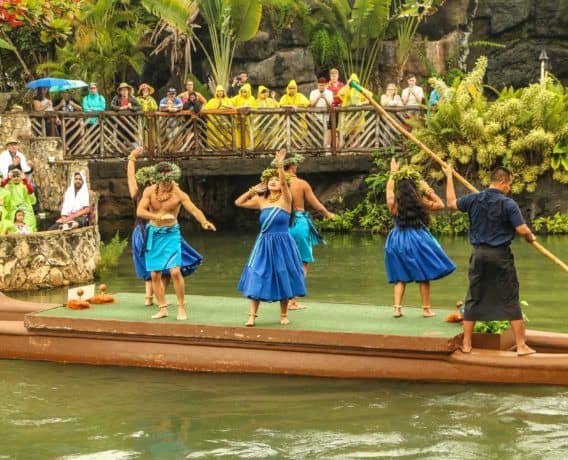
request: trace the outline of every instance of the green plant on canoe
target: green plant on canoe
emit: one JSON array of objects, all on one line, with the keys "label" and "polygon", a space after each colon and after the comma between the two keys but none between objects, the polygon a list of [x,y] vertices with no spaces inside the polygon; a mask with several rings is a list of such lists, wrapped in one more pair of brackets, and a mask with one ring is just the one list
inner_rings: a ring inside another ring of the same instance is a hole
[{"label": "green plant on canoe", "polygon": [[119,265],[120,259],[128,244],[128,240],[121,238],[118,231],[108,243],[101,243],[101,256],[100,261],[97,267],[97,275]]}]

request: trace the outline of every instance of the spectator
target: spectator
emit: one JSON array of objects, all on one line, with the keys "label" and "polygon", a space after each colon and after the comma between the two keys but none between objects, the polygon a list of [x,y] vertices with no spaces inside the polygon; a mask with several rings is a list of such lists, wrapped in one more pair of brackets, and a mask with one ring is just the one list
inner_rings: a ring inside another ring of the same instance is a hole
[{"label": "spectator", "polygon": [[271,96],[269,96],[269,89],[261,84],[258,88],[256,103],[257,108],[278,108],[279,106],[278,102]]},{"label": "spectator", "polygon": [[410,74],[407,78],[408,87],[402,91],[402,101],[404,105],[418,105],[422,104],[424,97],[424,93],[422,88],[416,85],[416,78],[414,74]]},{"label": "spectator", "polygon": [[[91,82],[88,91],[89,91],[88,95],[83,98],[82,102],[83,112],[95,112],[104,111],[106,108],[106,102],[105,98],[98,93],[97,83]],[[94,126],[97,122],[98,118],[96,117],[86,119],[87,126]]]},{"label": "spectator", "polygon": [[197,99],[201,105],[203,105],[207,103],[207,101],[203,95],[198,92],[194,90],[194,82],[191,80],[187,80],[185,84],[185,91],[180,94],[179,97],[182,101],[183,105],[184,104],[188,101],[190,93],[195,93]]},{"label": "spectator", "polygon": [[63,91],[61,99],[55,107],[54,110],[57,111],[67,112],[82,111],[82,107],[74,100],[72,99],[69,91]]},{"label": "spectator", "polygon": [[298,89],[297,84],[295,80],[291,80],[288,84],[286,89],[286,93],[282,96],[279,102],[280,106],[308,107],[310,104],[309,100],[302,94],[297,91]]},{"label": "spectator", "polygon": [[54,111],[53,104],[50,98],[49,92],[49,88],[45,87],[37,88],[33,101],[33,110],[37,112],[43,112]]},{"label": "spectator", "polygon": [[122,81],[116,90],[118,94],[114,96],[111,102],[111,110],[116,111],[140,111],[141,109],[140,105],[138,101],[134,96],[134,88],[126,83]]},{"label": "spectator", "polygon": [[[252,87],[247,83],[240,87],[239,94],[231,99],[235,108],[243,107],[256,108],[256,100],[252,94]],[[250,131],[251,127],[250,122],[250,116],[245,116],[245,146],[250,147],[250,140],[251,136]],[[238,123],[235,127],[235,143],[237,148],[241,148],[242,140]]]},{"label": "spectator", "polygon": [[[333,104],[334,97],[333,92],[329,89],[327,89],[327,80],[323,77],[318,79],[317,88],[311,91],[309,98],[310,104],[311,107],[315,107],[329,109]],[[318,117],[325,131],[324,140],[326,148],[329,148],[331,136],[331,125],[329,115],[327,112],[319,115]]]},{"label": "spectator", "polygon": [[393,83],[388,83],[385,94],[382,95],[380,101],[381,105],[386,107],[403,106],[402,98],[397,94],[397,86]]},{"label": "spectator", "polygon": [[[37,112],[46,113],[46,112],[53,113],[54,109],[49,93],[49,88],[45,87],[41,87],[36,90],[33,101],[33,111]],[[49,136],[53,136],[57,135],[55,126],[53,121],[56,117],[45,117],[45,131],[44,135]]]},{"label": "spectator", "polygon": [[[359,147],[359,135],[365,124],[365,113],[360,111],[358,112],[344,112],[340,114],[339,127],[344,143],[348,137],[351,147]],[[359,83],[358,77],[354,72],[350,77],[345,86],[338,92],[338,96],[342,101],[342,107],[346,107],[364,105],[366,101],[363,95],[358,91],[350,86],[351,81]]]},{"label": "spectator", "polygon": [[31,234],[32,232],[31,228],[25,222],[25,211],[22,209],[17,209],[15,213],[14,221],[14,225],[16,229],[16,233],[21,234]]},{"label": "spectator", "polygon": [[0,174],[2,179],[8,178],[9,169],[18,168],[27,175],[31,174],[33,170],[33,161],[28,162],[24,154],[18,150],[19,141],[13,138],[9,138],[5,145],[6,149],[0,153]]},{"label": "spectator", "polygon": [[231,100],[234,107],[256,107],[256,100],[252,94],[252,89],[248,83],[240,87],[238,95],[234,96]]},{"label": "spectator", "polygon": [[[232,131],[232,121],[231,116],[219,114],[207,114],[207,144],[214,148],[229,148],[232,144],[232,140],[230,134]],[[229,109],[233,107],[231,100],[225,95],[225,91],[222,85],[218,85],[215,92],[215,96],[208,101],[205,107],[206,110],[218,110]]]},{"label": "spectator", "polygon": [[[2,198],[0,198],[0,235],[5,235],[10,234],[17,233],[17,229],[11,221],[7,219],[7,211],[4,205],[4,202]],[[0,194],[4,189],[0,187]]]},{"label": "spectator", "polygon": [[440,96],[437,89],[433,89],[431,93],[430,94],[428,104],[429,107],[428,114],[431,112],[435,112],[437,110],[438,106],[438,102],[440,98]]},{"label": "spectator", "polygon": [[229,88],[227,93],[230,98],[238,95],[242,86],[248,83],[248,73],[242,70],[235,78],[234,76],[233,82]]},{"label": "spectator", "polygon": [[91,211],[89,192],[85,176],[80,172],[75,172],[72,177],[71,182],[65,193],[61,213],[61,217],[57,220],[55,225],[50,229],[66,230],[90,225],[91,221]]},{"label": "spectator", "polygon": [[194,92],[190,92],[188,95],[188,100],[184,103],[183,108],[184,111],[191,111],[196,114],[200,112],[202,108],[202,104],[200,100],[199,101],[198,93]]},{"label": "spectator", "polygon": [[139,86],[138,91],[139,96],[137,98],[138,103],[140,107],[143,112],[153,112],[157,110],[158,106],[156,100],[151,96],[154,92],[154,88],[147,84],[144,83]]},{"label": "spectator", "polygon": [[344,85],[339,79],[339,71],[333,67],[329,72],[330,80],[327,86],[328,89],[332,92],[334,97],[333,102],[333,107],[337,107],[341,106],[341,100],[338,96],[338,93]]},{"label": "spectator", "polygon": [[7,197],[3,203],[7,211],[7,218],[12,222],[14,221],[16,210],[21,209],[25,210],[25,222],[30,228],[33,233],[37,230],[37,225],[33,209],[33,205],[37,202],[34,192],[34,188],[24,175],[19,167],[10,171],[9,177],[2,182],[2,186],[6,189]]},{"label": "spectator", "polygon": [[180,98],[176,96],[177,92],[175,88],[170,87],[167,92],[167,96],[160,100],[159,107],[159,111],[170,112],[177,112],[183,109],[183,104]]}]

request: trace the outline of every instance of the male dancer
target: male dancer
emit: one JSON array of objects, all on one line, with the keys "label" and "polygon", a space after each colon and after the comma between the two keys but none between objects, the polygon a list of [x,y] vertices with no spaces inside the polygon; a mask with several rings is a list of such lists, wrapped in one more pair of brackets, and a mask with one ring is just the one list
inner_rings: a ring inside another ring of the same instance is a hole
[{"label": "male dancer", "polygon": [[[304,271],[304,275],[307,276],[308,264],[314,262],[313,253],[313,246],[323,242],[323,238],[318,232],[309,214],[305,209],[306,202],[325,218],[331,218],[335,216],[332,212],[328,211],[326,207],[318,200],[309,183],[305,180],[298,178],[296,174],[298,166],[304,159],[301,155],[296,154],[284,160],[284,170],[290,178],[290,188],[292,195],[293,211],[292,224],[290,228],[290,232],[296,243],[301,255]],[[288,310],[296,310],[303,309],[306,307],[297,303],[297,299],[290,299],[288,306]]]},{"label": "male dancer", "polygon": [[511,190],[513,179],[512,173],[504,167],[498,167],[491,172],[489,188],[477,193],[472,193],[457,199],[453,182],[452,166],[447,166],[444,170],[447,179],[446,198],[448,208],[468,213],[470,223],[469,238],[473,248],[469,268],[469,287],[466,299],[463,325],[464,329],[462,352],[470,353],[472,349],[472,333],[476,321],[508,320],[512,327],[517,347],[517,354],[522,357],[536,352],[525,343],[525,326],[519,300],[519,284],[510,244],[517,233],[530,243],[537,239],[525,222],[518,205],[507,196]]},{"label": "male dancer", "polygon": [[169,270],[178,302],[178,320],[186,320],[187,316],[185,308],[184,293],[184,279],[180,270],[181,262],[181,235],[177,217],[182,205],[200,223],[203,229],[215,231],[215,226],[207,220],[202,211],[195,206],[186,193],[181,190],[176,182],[181,178],[180,168],[173,163],[163,162],[156,165],[156,184],[146,188],[137,208],[137,216],[150,221],[147,229],[146,258],[146,269],[151,272],[153,290],[158,302],[159,312],[152,316],[153,319],[160,319],[168,316],[164,287],[161,280],[162,276],[162,270]]}]

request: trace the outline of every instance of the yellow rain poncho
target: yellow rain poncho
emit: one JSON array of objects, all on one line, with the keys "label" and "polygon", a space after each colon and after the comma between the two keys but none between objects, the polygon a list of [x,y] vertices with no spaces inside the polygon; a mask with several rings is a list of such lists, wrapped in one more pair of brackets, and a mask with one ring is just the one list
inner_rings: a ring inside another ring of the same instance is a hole
[{"label": "yellow rain poncho", "polygon": [[[298,87],[295,80],[291,80],[287,86],[286,93],[281,98],[279,102],[280,106],[308,107],[310,104],[308,98],[302,94],[298,91]],[[296,93],[293,95],[290,94],[290,88],[296,88]]]},{"label": "yellow rain poncho", "polygon": [[[207,117],[207,142],[209,147],[220,149],[232,149],[232,115],[210,114]],[[206,110],[221,110],[233,108],[233,104],[230,98],[225,95],[225,91],[222,85],[217,85],[215,92],[215,96],[208,101],[204,108]]]},{"label": "yellow rain poncho", "polygon": [[[283,133],[278,133],[278,121],[282,118],[276,114],[256,114],[254,120],[254,142],[255,148],[263,148],[268,150],[279,147],[283,141]],[[267,87],[259,85],[257,95],[257,108],[276,109],[279,107],[278,102],[269,96],[269,91]],[[262,96],[263,93],[267,93],[265,97]]]},{"label": "yellow rain poncho", "polygon": [[[238,94],[232,98],[232,102],[235,108],[242,107],[256,108],[256,100],[252,94],[252,87],[247,83],[240,88]],[[246,115],[245,120],[245,146],[248,147],[251,145],[250,138],[251,140],[251,128],[250,115]],[[237,148],[241,148],[241,136],[240,123],[234,123],[235,131],[235,143]]]},{"label": "yellow rain poncho", "polygon": [[[340,114],[339,123],[339,130],[342,136],[353,136],[363,129],[365,122],[365,116],[364,112],[345,112]],[[364,97],[360,92],[353,88],[347,83],[338,93],[338,97],[342,100],[341,107],[358,106],[367,103]],[[350,76],[349,80],[359,83],[359,77],[354,73]]]},{"label": "yellow rain poncho", "polygon": [[[269,89],[261,84],[258,88],[256,103],[258,108],[278,108],[279,106],[278,102],[269,96]],[[267,94],[266,98],[262,98],[261,95],[265,90]]]}]

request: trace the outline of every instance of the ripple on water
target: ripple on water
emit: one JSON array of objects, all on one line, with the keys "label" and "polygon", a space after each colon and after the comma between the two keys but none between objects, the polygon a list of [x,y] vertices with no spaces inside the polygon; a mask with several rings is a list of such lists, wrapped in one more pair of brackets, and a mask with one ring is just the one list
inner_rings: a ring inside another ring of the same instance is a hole
[{"label": "ripple on water", "polygon": [[11,420],[9,423],[16,426],[40,426],[54,424],[74,422],[77,421],[77,418],[60,418],[54,417],[56,418],[38,419],[31,419]]},{"label": "ripple on water", "polygon": [[59,458],[58,460],[127,460],[141,457],[141,452],[132,451],[110,450],[105,451],[97,452],[87,454],[67,455]]},{"label": "ripple on water", "polygon": [[222,440],[207,441],[215,445],[224,444],[226,445],[222,447],[216,447],[211,449],[195,451],[187,455],[186,458],[191,459],[197,459],[215,457],[244,458],[254,459],[259,458],[266,458],[280,456],[279,452],[266,443],[253,441],[247,442],[242,441],[226,440]]}]

